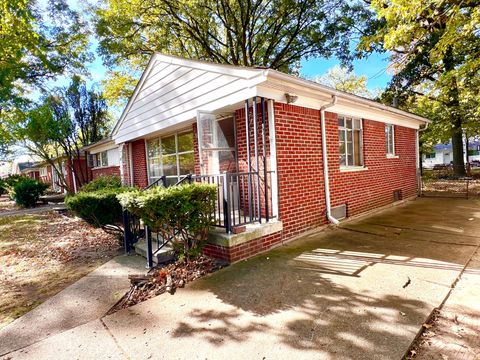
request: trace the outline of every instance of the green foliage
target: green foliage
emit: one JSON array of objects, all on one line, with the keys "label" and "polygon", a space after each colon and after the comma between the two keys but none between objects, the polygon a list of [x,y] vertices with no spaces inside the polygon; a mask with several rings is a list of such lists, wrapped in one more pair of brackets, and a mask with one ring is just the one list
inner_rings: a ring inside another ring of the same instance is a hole
[{"label": "green foliage", "polygon": [[291,73],[298,72],[300,60],[306,57],[328,57],[335,55],[342,60],[349,58],[349,41],[357,31],[353,20],[345,13],[354,14],[357,21],[367,14],[363,6],[356,5],[357,1],[343,2],[333,2],[325,0],[275,0],[271,1],[259,0],[205,0],[201,1],[181,0],[108,0],[96,12],[96,33],[100,40],[100,51],[112,72],[109,77],[108,93],[114,96],[125,96],[118,84],[131,84],[131,77],[138,78],[139,69],[144,68],[150,57],[155,52],[227,64],[250,66],[263,66]]},{"label": "green foliage", "polygon": [[26,97],[27,93],[33,89],[39,90],[43,89],[43,81],[71,72],[83,69],[85,62],[90,58],[86,50],[88,42],[88,28],[82,20],[79,13],[71,9],[65,0],[30,1],[20,0],[3,0],[0,4],[0,70],[0,108],[17,107]]},{"label": "green foliage", "polygon": [[462,141],[462,132],[466,130],[471,135],[480,131],[478,120],[480,113],[480,60],[478,53],[480,46],[480,38],[478,34],[478,25],[480,21],[480,5],[478,1],[434,0],[374,0],[370,3],[378,18],[373,26],[366,26],[375,29],[371,34],[362,38],[360,48],[367,51],[380,48],[391,53],[391,59],[395,73],[389,89],[398,97],[407,97],[408,101],[402,104],[406,110],[430,113],[434,122],[429,139],[452,138],[453,158],[454,168],[456,175],[464,176]]},{"label": "green foliage", "polygon": [[14,194],[15,194],[14,190],[14,186],[19,183],[26,180],[29,180],[30,178],[23,175],[15,174],[13,174],[6,178],[3,182],[3,186],[2,186],[9,195],[9,196],[13,201],[14,199]]},{"label": "green foliage", "polygon": [[118,195],[121,205],[133,213],[138,215],[153,231],[157,231],[165,238],[173,237],[174,243],[182,245],[182,253],[187,259],[198,254],[207,239],[209,229],[213,224],[217,189],[215,185],[194,183],[166,188],[162,187],[154,187],[145,191],[135,190]]},{"label": "green foliage", "polygon": [[48,188],[48,184],[29,178],[25,178],[20,180],[13,185],[13,198],[17,204],[23,207],[34,207],[38,201],[40,196],[44,194],[45,190]]},{"label": "green foliage", "polygon": [[100,176],[88,183],[84,185],[81,189],[82,192],[91,192],[104,189],[114,189],[122,187],[121,180],[119,176],[112,176],[106,175],[104,176]]},{"label": "green foliage", "polygon": [[5,180],[1,179],[0,180],[0,196],[7,193],[6,183]]},{"label": "green foliage", "polygon": [[117,195],[129,190],[129,188],[108,188],[91,192],[80,192],[74,195],[66,196],[65,203],[68,209],[74,212],[80,217],[96,227],[101,227],[105,225],[111,225],[120,224],[122,217],[122,207],[117,199]]},{"label": "green foliage", "polygon": [[[59,176],[59,183],[70,192],[74,189],[68,189],[68,184],[63,174],[60,170],[60,164],[53,162],[52,158],[62,158],[68,160],[67,163],[71,164],[81,156],[81,147],[102,139],[108,131],[109,117],[105,100],[102,95],[93,88],[88,88],[85,82],[74,75],[68,88],[58,88],[53,91],[38,104],[31,106],[26,112],[17,112],[16,121],[9,123],[9,133],[19,142],[33,154],[39,157],[45,162],[56,169]],[[72,169],[79,184],[87,183],[87,173],[85,167],[76,167]]]}]

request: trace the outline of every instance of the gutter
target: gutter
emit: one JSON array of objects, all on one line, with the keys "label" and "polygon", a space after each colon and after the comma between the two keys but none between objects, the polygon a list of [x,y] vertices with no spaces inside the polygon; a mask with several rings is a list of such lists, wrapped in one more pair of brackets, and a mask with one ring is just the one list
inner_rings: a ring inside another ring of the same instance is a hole
[{"label": "gutter", "polygon": [[327,146],[326,132],[325,117],[325,110],[335,105],[337,101],[337,96],[332,94],[332,101],[324,105],[320,108],[321,122],[322,144],[322,153],[324,174],[324,178],[325,196],[327,216],[328,220],[332,223],[337,225],[340,221],[333,217],[331,213],[330,195],[329,178],[328,169]]},{"label": "gutter", "polygon": [[432,122],[425,118],[393,107],[382,104],[373,100],[367,99],[359,96],[336,90],[309,80],[303,79],[274,70],[268,69],[266,72],[266,76],[279,80],[307,87],[313,90],[326,93],[348,101],[366,106],[371,108],[385,111],[410,118],[423,123],[427,123]]}]

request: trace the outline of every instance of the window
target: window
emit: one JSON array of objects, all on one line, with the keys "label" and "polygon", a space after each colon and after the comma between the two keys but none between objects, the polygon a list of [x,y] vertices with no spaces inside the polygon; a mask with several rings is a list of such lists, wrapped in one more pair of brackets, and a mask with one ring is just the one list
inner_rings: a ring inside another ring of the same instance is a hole
[{"label": "window", "polygon": [[429,153],[425,155],[426,159],[432,159],[436,158],[436,153],[434,152],[430,153]]},{"label": "window", "polygon": [[166,175],[168,184],[175,184],[182,176],[194,173],[194,166],[195,162],[194,157],[193,132],[189,132],[177,133],[167,136],[150,140],[147,143],[147,147],[149,174],[149,180],[151,184],[162,176]]},{"label": "window", "polygon": [[42,177],[46,177],[48,172],[47,171],[47,167],[44,167],[40,168],[39,176],[40,175]]},{"label": "window", "polygon": [[354,118],[342,116],[338,116],[339,136],[339,159],[340,165],[345,167],[354,166],[363,166],[362,141],[362,120]]},{"label": "window", "polygon": [[97,154],[92,154],[92,156],[93,164],[92,162],[93,167],[107,167],[108,165],[108,160],[107,151],[103,151],[105,152],[95,153]]},{"label": "window", "polygon": [[387,156],[394,156],[395,154],[394,134],[394,125],[390,124],[385,124],[386,147],[386,152]]}]

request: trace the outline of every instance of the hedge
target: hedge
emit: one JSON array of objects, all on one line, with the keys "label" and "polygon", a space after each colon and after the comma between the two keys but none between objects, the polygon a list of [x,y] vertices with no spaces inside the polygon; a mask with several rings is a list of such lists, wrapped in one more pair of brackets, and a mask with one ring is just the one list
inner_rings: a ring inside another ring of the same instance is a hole
[{"label": "hedge", "polygon": [[141,218],[154,232],[158,232],[165,238],[173,237],[174,243],[181,245],[181,252],[187,259],[198,254],[205,243],[207,239],[209,229],[214,223],[213,213],[214,215],[217,190],[217,185],[194,183],[166,188],[162,187],[154,187],[145,191],[135,190],[117,195],[121,205]]},{"label": "hedge", "polygon": [[82,192],[89,192],[96,191],[104,189],[110,189],[114,188],[116,189],[122,187],[121,180],[119,176],[109,175],[103,175],[105,176],[100,176],[88,183],[84,185],[81,189]]},{"label": "hedge", "polygon": [[23,207],[34,207],[37,203],[40,197],[45,191],[48,187],[48,184],[29,178],[25,178],[20,181],[16,182],[13,188],[13,193],[11,194],[13,198],[17,204]]},{"label": "hedge", "polygon": [[117,199],[117,195],[123,192],[130,190],[130,188],[108,188],[90,192],[80,192],[75,195],[66,196],[65,204],[69,210],[73,211],[80,217],[96,227],[101,227],[105,225],[113,225],[121,223],[122,217],[122,207]]}]

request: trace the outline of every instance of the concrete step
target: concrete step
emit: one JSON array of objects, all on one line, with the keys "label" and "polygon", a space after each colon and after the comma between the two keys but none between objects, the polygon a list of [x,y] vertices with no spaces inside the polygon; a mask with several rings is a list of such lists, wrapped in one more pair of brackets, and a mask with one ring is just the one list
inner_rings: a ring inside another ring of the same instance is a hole
[{"label": "concrete step", "polygon": [[[170,261],[174,258],[174,252],[171,244],[167,244],[153,256],[153,261],[156,265],[164,263]],[[147,244],[145,239],[141,239],[134,245],[136,254],[137,254],[147,259]],[[153,248],[153,252],[155,253],[156,247],[156,243],[155,240],[152,244]]]}]

